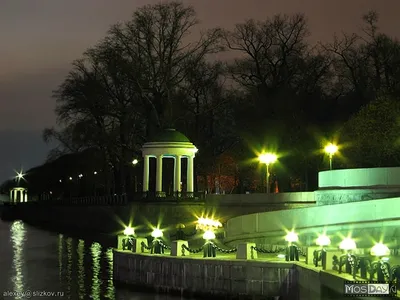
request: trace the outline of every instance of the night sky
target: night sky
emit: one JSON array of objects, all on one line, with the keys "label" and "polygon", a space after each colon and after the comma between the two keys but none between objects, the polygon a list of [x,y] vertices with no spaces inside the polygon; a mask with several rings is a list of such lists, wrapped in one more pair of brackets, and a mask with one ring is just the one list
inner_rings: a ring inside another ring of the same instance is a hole
[{"label": "night sky", "polygon": [[[13,170],[22,167],[27,169],[44,161],[48,148],[41,140],[41,130],[45,127],[55,125],[54,100],[50,97],[52,91],[59,85],[70,68],[70,63],[81,56],[82,52],[104,36],[109,26],[119,21],[128,20],[135,9],[146,4],[153,4],[160,1],[128,0],[0,0],[0,7],[0,182],[14,175]],[[278,13],[304,13],[308,18],[312,36],[312,42],[330,40],[335,32],[360,32],[362,14],[372,9],[380,14],[380,29],[391,36],[400,36],[400,21],[397,16],[400,9],[400,0],[339,0],[333,1],[319,0],[185,0],[183,2],[194,6],[197,12],[203,28],[219,26],[230,29],[234,24],[250,18],[259,19],[266,18]]]}]

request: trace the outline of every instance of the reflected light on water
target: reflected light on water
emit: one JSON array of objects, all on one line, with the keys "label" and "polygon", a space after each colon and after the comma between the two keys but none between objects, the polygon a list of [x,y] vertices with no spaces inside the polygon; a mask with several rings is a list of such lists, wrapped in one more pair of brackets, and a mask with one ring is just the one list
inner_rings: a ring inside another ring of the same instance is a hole
[{"label": "reflected light on water", "polygon": [[63,262],[63,245],[64,239],[62,234],[59,234],[58,245],[58,256],[59,274],[59,279],[61,282],[62,278]]},{"label": "reflected light on water", "polygon": [[101,268],[100,262],[101,260],[102,248],[100,244],[96,242],[94,242],[91,246],[90,251],[91,249],[92,261],[92,288],[91,299],[96,300],[100,300],[101,290],[101,281],[99,277]]},{"label": "reflected light on water", "polygon": [[71,294],[72,276],[72,267],[73,261],[72,252],[73,246],[72,242],[74,241],[70,237],[66,239],[67,249],[67,272],[66,279],[68,284],[67,287],[67,294],[69,295]]},{"label": "reflected light on water", "polygon": [[21,221],[15,221],[11,226],[11,233],[10,238],[12,243],[13,249],[13,266],[14,276],[12,277],[12,281],[14,285],[14,291],[20,296],[16,296],[15,299],[22,299],[21,296],[24,291],[25,290],[24,283],[23,272],[24,260],[23,262],[24,255],[23,255],[26,232],[24,225]]},{"label": "reflected light on water", "polygon": [[78,242],[78,246],[77,250],[78,256],[78,275],[79,295],[79,299],[85,299],[86,295],[85,284],[85,269],[84,265],[85,249],[85,241],[80,239]]},{"label": "reflected light on water", "polygon": [[111,300],[115,300],[115,290],[113,280],[113,252],[112,248],[108,248],[107,252],[106,253],[106,259],[108,263],[107,269],[108,275],[108,281],[107,288],[105,296],[106,298]]}]

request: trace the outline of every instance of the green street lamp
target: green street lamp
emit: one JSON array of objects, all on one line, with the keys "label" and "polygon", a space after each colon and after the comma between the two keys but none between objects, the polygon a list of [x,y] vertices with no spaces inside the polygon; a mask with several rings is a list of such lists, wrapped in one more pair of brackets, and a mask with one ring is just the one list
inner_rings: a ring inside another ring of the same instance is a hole
[{"label": "green street lamp", "polygon": [[373,276],[376,271],[377,274],[377,280],[380,281],[391,280],[391,268],[389,264],[384,258],[384,256],[389,256],[390,254],[390,250],[387,246],[382,243],[376,243],[371,249],[370,254],[373,256],[377,257],[377,261],[371,263],[370,278],[371,282],[374,279]]},{"label": "green street lamp", "polygon": [[342,267],[345,266],[345,269],[346,273],[354,275],[353,276],[354,279],[355,277],[355,271],[356,263],[358,258],[356,256],[353,252],[357,247],[356,243],[352,238],[348,237],[343,239],[341,243],[339,245],[339,249],[343,250],[345,253],[339,257],[339,273],[342,273]]},{"label": "green street lamp", "polygon": [[266,192],[268,195],[270,191],[269,178],[269,165],[274,163],[277,161],[277,157],[275,154],[269,153],[264,153],[260,155],[259,156],[258,158],[260,162],[265,164],[266,166],[266,183],[267,187]]},{"label": "green street lamp", "polygon": [[314,258],[314,263],[315,267],[318,267],[318,262],[319,264],[320,260],[323,267],[326,265],[326,251],[325,247],[330,245],[331,243],[331,241],[329,237],[324,234],[321,235],[320,234],[316,240],[316,244],[321,247],[319,250],[315,250],[313,254]]},{"label": "green street lamp", "polygon": [[286,256],[286,261],[299,261],[299,248],[294,244],[292,243],[298,242],[299,239],[297,233],[296,233],[293,231],[290,232],[289,231],[285,237],[285,241],[289,244],[288,245],[286,249],[286,253],[285,258]]},{"label": "green street lamp", "polygon": [[[135,194],[137,191],[137,176],[135,171],[134,178],[134,182]],[[134,167],[137,165],[139,161],[137,159],[133,159],[132,164]]]},{"label": "green street lamp", "polygon": [[324,149],[325,153],[327,153],[329,157],[329,162],[330,170],[332,170],[332,164],[333,156],[338,150],[338,146],[332,143],[329,143]]}]

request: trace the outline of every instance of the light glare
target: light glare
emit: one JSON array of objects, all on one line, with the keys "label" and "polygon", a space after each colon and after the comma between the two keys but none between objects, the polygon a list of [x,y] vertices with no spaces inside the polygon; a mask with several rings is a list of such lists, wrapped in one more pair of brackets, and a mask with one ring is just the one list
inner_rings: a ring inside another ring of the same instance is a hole
[{"label": "light glare", "polygon": [[291,231],[293,232],[288,232],[286,236],[285,235],[285,240],[290,243],[293,242],[297,242],[298,240],[298,236],[295,232]]},{"label": "light glare", "polygon": [[163,236],[163,232],[158,228],[156,228],[156,230],[155,228],[151,234],[151,236],[155,238],[159,238]]},{"label": "light glare", "polygon": [[331,244],[331,241],[329,237],[325,235],[321,235],[317,238],[316,243],[317,245],[322,246],[327,246]]},{"label": "light glare", "polygon": [[134,235],[135,233],[134,229],[131,227],[126,227],[124,231],[124,235],[129,236]]},{"label": "light glare", "polygon": [[214,232],[210,230],[208,230],[204,232],[203,237],[204,240],[211,240],[216,238],[216,236]]},{"label": "light glare", "polygon": [[376,243],[371,249],[371,255],[380,257],[385,256],[391,255],[390,254],[390,249],[385,245],[381,243]]},{"label": "light glare", "polygon": [[327,145],[324,149],[327,154],[331,156],[333,156],[338,150],[338,146],[334,144],[331,143]]},{"label": "light glare", "polygon": [[346,238],[344,239],[343,239],[339,246],[340,249],[345,250],[353,250],[357,248],[354,240],[350,238]]},{"label": "light glare", "polygon": [[208,219],[210,218],[205,218],[199,217],[197,223],[197,229],[200,229],[206,231],[215,229],[222,226],[221,222],[217,221],[219,220]]},{"label": "light glare", "polygon": [[268,165],[277,161],[277,156],[275,154],[269,153],[264,153],[260,155],[259,156],[259,160],[260,162]]}]

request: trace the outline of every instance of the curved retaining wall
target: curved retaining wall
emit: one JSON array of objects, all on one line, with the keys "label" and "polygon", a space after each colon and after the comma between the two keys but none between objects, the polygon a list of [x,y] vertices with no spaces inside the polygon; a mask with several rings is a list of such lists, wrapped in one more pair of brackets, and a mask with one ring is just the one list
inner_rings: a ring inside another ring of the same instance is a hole
[{"label": "curved retaining wall", "polygon": [[226,242],[236,244],[240,241],[256,242],[258,244],[282,244],[287,230],[295,229],[299,235],[300,243],[307,246],[313,245],[318,234],[325,232],[331,236],[332,244],[338,244],[343,236],[347,236],[351,231],[354,238],[359,238],[358,246],[369,247],[373,245],[373,239],[378,240],[384,235],[384,243],[391,243],[391,247],[400,247],[400,198],[391,198],[389,199],[384,199],[333,205],[318,206],[281,211],[257,213],[232,218],[227,222],[226,231]]},{"label": "curved retaining wall", "polygon": [[340,188],[347,188],[379,186],[390,187],[400,187],[400,167],[394,167],[390,168],[370,168],[350,169],[334,170],[319,172],[318,178],[319,189]]},{"label": "curved retaining wall", "polygon": [[316,203],[318,205],[328,205],[341,204],[350,202],[365,201],[381,199],[389,198],[393,198],[400,197],[400,187],[398,188],[369,188],[361,189],[357,188],[335,189],[325,189],[319,190],[314,192]]}]

